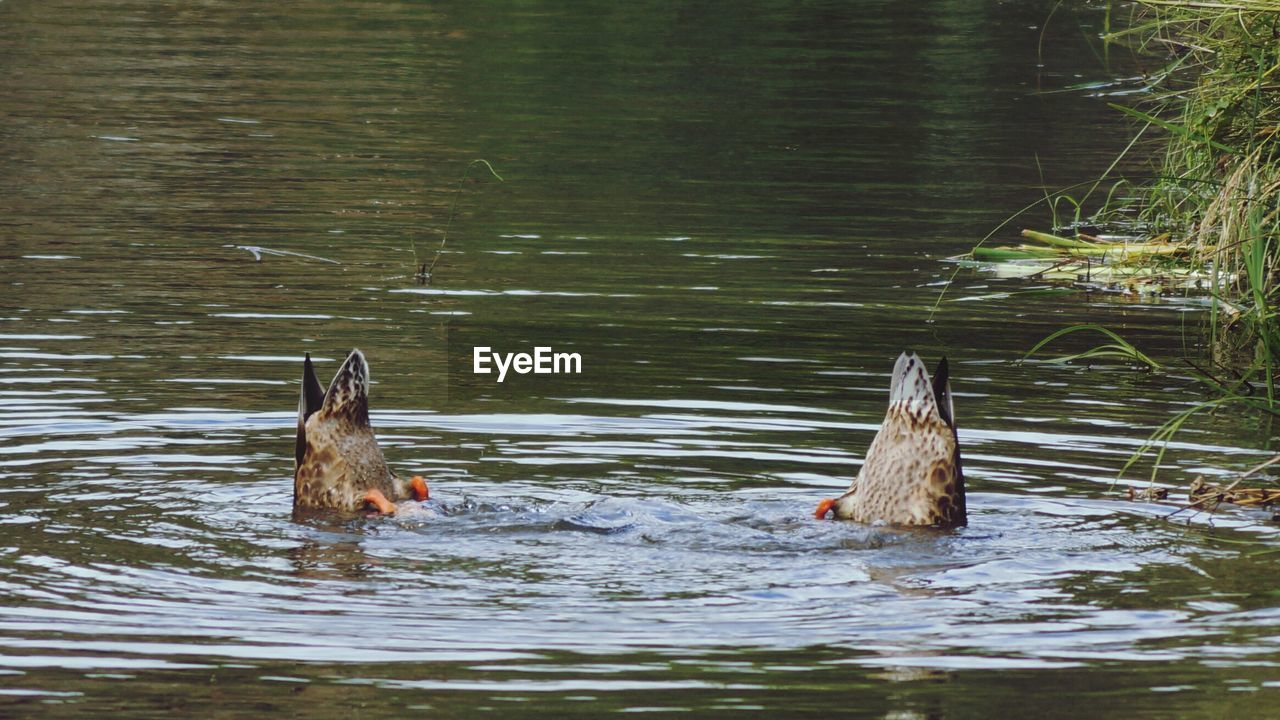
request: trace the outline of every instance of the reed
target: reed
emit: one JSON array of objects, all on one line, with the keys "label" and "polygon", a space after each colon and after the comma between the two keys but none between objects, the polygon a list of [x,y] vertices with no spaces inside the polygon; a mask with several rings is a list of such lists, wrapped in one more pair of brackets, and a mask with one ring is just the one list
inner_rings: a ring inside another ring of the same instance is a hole
[{"label": "reed", "polygon": [[[1143,137],[1141,148],[1152,150],[1159,168],[1152,179],[1143,182],[1110,179],[1119,159],[1097,180],[1084,184],[1079,198],[1066,191],[1047,193],[1041,203],[1051,211],[1055,233],[1022,232],[1029,243],[1010,247],[986,247],[984,238],[966,259],[989,264],[1003,274],[1146,293],[1200,293],[1212,296],[1206,377],[1234,375],[1235,380],[1218,386],[1260,388],[1274,410],[1280,366],[1280,135],[1280,0],[1138,0],[1124,29],[1106,34],[1107,47],[1125,46],[1160,64],[1145,73],[1146,98],[1135,107],[1111,105],[1141,123],[1137,134],[1121,156],[1128,154]],[[1105,182],[1112,183],[1100,210],[1086,218],[1081,210]],[[1102,237],[1080,234],[1083,227]]]},{"label": "reed", "polygon": [[[1193,415],[1243,410],[1272,420],[1280,414],[1280,161],[1280,0],[1138,0],[1124,29],[1106,34],[1107,47],[1126,46],[1161,64],[1146,73],[1147,98],[1135,107],[1112,105],[1141,124],[1126,153],[1144,136],[1143,148],[1153,148],[1158,169],[1152,180],[1114,183],[1100,211],[1082,221],[1080,209],[1116,165],[1091,185],[1083,198],[1066,197],[1070,218],[1060,216],[1064,193],[1047,194],[1044,201],[1053,213],[1055,233],[1023,232],[1030,244],[1003,248],[976,247],[970,258],[1003,264],[1040,264],[1033,277],[1068,279],[1079,285],[1080,270],[1132,277],[1128,290],[1202,292],[1212,297],[1206,359],[1187,357],[1180,360],[1210,391],[1210,398],[1169,418],[1129,459],[1120,474],[1154,451],[1151,476],[1154,480],[1170,441]],[[1098,358],[1122,359],[1155,371],[1161,365],[1112,331],[1096,326],[1073,326],[1054,333],[1033,347],[1028,357],[1065,335],[1085,331],[1100,333],[1110,341],[1059,361]],[[1124,228],[1113,243],[1077,233],[1082,226]],[[1191,282],[1160,282],[1161,275]]]},{"label": "reed", "polygon": [[1054,341],[1066,335],[1081,332],[1099,333],[1111,341],[1078,353],[1050,358],[1047,362],[1060,363],[1097,358],[1111,358],[1124,360],[1135,363],[1151,370],[1159,370],[1163,366],[1112,330],[1096,324],[1080,324],[1061,329],[1044,338],[1027,352],[1022,359],[1023,363]]},{"label": "reed", "polygon": [[1139,107],[1112,106],[1163,132],[1164,150],[1157,179],[1140,187],[1133,208],[1143,225],[1168,234],[1188,251],[1186,264],[1207,269],[1208,291],[1216,300],[1210,325],[1212,338],[1209,378],[1229,367],[1237,381],[1218,384],[1230,398],[1238,387],[1263,388],[1269,410],[1276,407],[1276,369],[1280,362],[1280,144],[1275,141],[1280,128],[1280,0],[1229,0],[1225,2],[1200,2],[1189,0],[1140,0],[1127,28],[1107,36],[1108,43],[1128,45],[1143,53],[1163,57],[1163,65],[1149,75],[1156,79],[1151,98]]}]

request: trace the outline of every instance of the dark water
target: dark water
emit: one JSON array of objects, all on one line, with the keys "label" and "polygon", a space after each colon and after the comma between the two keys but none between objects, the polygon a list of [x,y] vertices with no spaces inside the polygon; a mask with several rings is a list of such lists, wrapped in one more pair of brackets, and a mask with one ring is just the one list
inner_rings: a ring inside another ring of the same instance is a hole
[{"label": "dark water", "polygon": [[[1166,358],[1199,341],[1197,305],[1097,295],[1048,295],[965,271],[944,264],[1050,185],[1069,185],[1097,175],[1126,143],[1128,129],[1101,97],[1063,88],[1134,73],[1131,59],[1095,55],[1102,10],[1064,6],[1041,36],[1052,2],[662,3],[262,3],[24,2],[0,2],[0,280],[0,716],[209,716],[599,716],[616,712],[771,717],[1264,717],[1276,707],[1280,656],[1275,526],[1261,513],[1190,514],[1118,499],[1125,485],[1145,485],[1146,464],[1115,484],[1121,466],[1157,426],[1204,398],[1188,381],[1108,364],[1089,368],[1014,364],[1036,339],[1073,322],[1101,322]],[[906,347],[951,357],[970,489],[970,527],[947,535],[812,521],[813,504],[847,486],[882,416],[891,361]],[[290,522],[292,439],[300,354],[313,352],[326,378],[355,345],[372,361],[374,421],[393,467],[430,478],[434,502],[420,513],[329,526]],[[1271,428],[1229,413],[1192,418],[1165,457],[1164,480],[1229,476],[1269,456]],[[476,344],[508,352],[546,345],[583,355],[582,375],[475,376],[466,365]],[[457,197],[459,209],[430,287],[413,283],[414,251],[430,262]],[[489,159],[504,183],[473,167],[460,195],[453,192],[473,159]]]}]

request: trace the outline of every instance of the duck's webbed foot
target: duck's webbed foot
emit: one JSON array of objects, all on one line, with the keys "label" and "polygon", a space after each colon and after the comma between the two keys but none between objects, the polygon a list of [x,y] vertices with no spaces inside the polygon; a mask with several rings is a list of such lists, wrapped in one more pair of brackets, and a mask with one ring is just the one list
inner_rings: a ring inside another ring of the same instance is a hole
[{"label": "duck's webbed foot", "polygon": [[397,511],[395,504],[388,500],[382,492],[376,489],[371,489],[361,498],[365,506],[373,509],[382,514],[393,514]]},{"label": "duck's webbed foot", "polygon": [[415,500],[420,502],[429,499],[429,489],[424,479],[420,476],[414,475],[410,481],[410,489]]},{"label": "duck's webbed foot", "polygon": [[830,498],[821,500],[815,511],[814,515],[815,519],[824,519],[828,513],[832,510],[837,500]]}]

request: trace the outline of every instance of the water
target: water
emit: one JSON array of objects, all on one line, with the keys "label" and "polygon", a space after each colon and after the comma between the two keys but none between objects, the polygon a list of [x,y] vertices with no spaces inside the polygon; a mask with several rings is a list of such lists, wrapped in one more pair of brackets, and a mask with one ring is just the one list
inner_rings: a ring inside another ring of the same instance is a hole
[{"label": "water", "polygon": [[[353,717],[658,714],[907,717],[1258,717],[1272,709],[1277,685],[1276,528],[1265,513],[1233,510],[1210,517],[1120,499],[1123,487],[1145,485],[1144,467],[1112,485],[1126,459],[1158,425],[1204,398],[1189,381],[1108,364],[1073,368],[1013,363],[1038,339],[1072,322],[1101,322],[1163,358],[1199,341],[1196,304],[1035,292],[944,264],[1042,191],[1094,177],[1127,142],[1127,125],[1096,96],[1064,88],[1134,74],[1133,59],[1092,54],[1103,12],[1083,5],[1059,9],[1037,45],[1052,3],[575,4],[249,3],[0,3],[0,195],[4,296],[0,324],[0,715],[67,718],[116,711],[135,717],[206,713]],[[882,416],[892,361],[903,348],[951,357],[969,488],[970,526],[950,534],[812,521],[813,505],[847,486]],[[312,352],[326,381],[348,349],[359,346],[372,361],[374,423],[393,467],[430,478],[434,500],[419,513],[330,524],[290,522],[292,436],[301,353]],[[1161,478],[1228,477],[1270,456],[1270,428],[1231,414],[1193,417],[1166,456]],[[510,352],[546,345],[583,355],[582,375],[485,377],[467,370],[474,345]],[[428,263],[447,225],[459,180],[476,157],[492,161],[504,183],[472,167],[431,286],[413,283],[413,245]]]}]

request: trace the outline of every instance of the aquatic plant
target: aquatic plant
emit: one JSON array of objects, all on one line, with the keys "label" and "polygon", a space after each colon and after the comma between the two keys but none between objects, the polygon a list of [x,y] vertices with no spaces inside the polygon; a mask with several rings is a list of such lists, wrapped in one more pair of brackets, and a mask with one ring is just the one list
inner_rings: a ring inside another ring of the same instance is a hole
[{"label": "aquatic plant", "polygon": [[[1054,233],[1024,231],[1025,245],[991,248],[980,242],[965,259],[1005,275],[1140,293],[1199,293],[1211,297],[1208,368],[1197,367],[1197,375],[1228,397],[1246,387],[1251,402],[1263,397],[1269,410],[1275,409],[1277,374],[1280,370],[1280,142],[1280,0],[1139,0],[1125,28],[1105,34],[1107,46],[1124,46],[1161,63],[1144,76],[1145,99],[1137,107],[1111,106],[1142,123],[1122,157],[1143,137],[1158,141],[1159,171],[1145,182],[1109,180],[1119,158],[1096,180],[1075,187],[1086,189],[1078,198],[1069,192],[1047,193],[1041,201],[1051,211]],[[1100,210],[1085,218],[1082,209],[1093,193],[1108,180],[1113,182]]]},{"label": "aquatic plant", "polygon": [[1096,358],[1116,358],[1138,363],[1148,369],[1157,370],[1161,368],[1160,364],[1113,331],[1097,324],[1079,324],[1056,331],[1036,344],[1023,356],[1022,361],[1027,360],[1053,341],[1066,335],[1081,332],[1098,332],[1112,341],[1099,345],[1079,353],[1051,358],[1048,362],[1061,363]]},{"label": "aquatic plant", "polygon": [[442,234],[440,243],[429,265],[419,253],[417,244],[413,237],[410,238],[411,249],[414,255],[416,268],[415,277],[422,285],[430,282],[435,268],[446,246],[450,229],[456,217],[463,186],[474,167],[481,165],[499,182],[505,181],[486,159],[477,159],[470,162],[466,167],[457,182],[449,214]]},{"label": "aquatic plant", "polygon": [[1217,300],[1211,324],[1215,365],[1245,369],[1244,375],[1265,386],[1270,407],[1274,401],[1275,367],[1280,358],[1280,277],[1280,149],[1275,140],[1280,127],[1280,3],[1275,0],[1241,0],[1225,2],[1142,0],[1131,27],[1107,36],[1110,43],[1128,43],[1147,53],[1160,48],[1169,59],[1156,75],[1162,79],[1152,99],[1140,109],[1114,106],[1141,121],[1165,130],[1166,149],[1157,180],[1143,186],[1137,209],[1142,220],[1181,239],[1193,249],[1196,262],[1215,269],[1211,292]]},{"label": "aquatic plant", "polygon": [[[1190,377],[1212,389],[1214,397],[1194,404],[1174,415],[1155,430],[1129,457],[1117,474],[1121,477],[1154,451],[1149,476],[1153,484],[1162,465],[1165,454],[1174,437],[1193,416],[1205,413],[1214,414],[1223,409],[1232,408],[1270,418],[1280,418],[1280,408],[1269,386],[1259,389],[1247,374],[1237,369],[1215,370],[1204,367],[1192,360],[1183,357],[1182,362],[1189,370]],[[1043,362],[1062,363],[1100,358],[1118,359],[1136,364],[1149,371],[1166,371],[1167,367],[1146,354],[1116,332],[1097,324],[1079,324],[1058,330],[1040,341],[1019,360],[1023,363],[1061,337],[1080,332],[1097,332],[1110,341],[1073,354],[1051,357]],[[1252,474],[1273,463],[1268,463],[1246,474]],[[1272,504],[1274,497],[1268,493],[1266,504]]]}]

